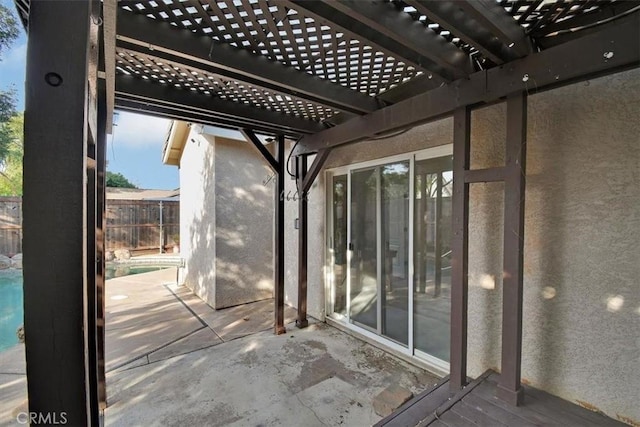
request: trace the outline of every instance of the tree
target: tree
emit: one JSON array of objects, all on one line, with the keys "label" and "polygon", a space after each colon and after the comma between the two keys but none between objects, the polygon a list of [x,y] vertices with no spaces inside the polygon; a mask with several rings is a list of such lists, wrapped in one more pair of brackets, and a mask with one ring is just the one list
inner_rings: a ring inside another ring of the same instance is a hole
[{"label": "tree", "polygon": [[19,35],[19,28],[17,20],[10,9],[5,6],[0,4],[0,60],[2,57],[3,51],[11,46],[11,45]]},{"label": "tree", "polygon": [[107,172],[106,179],[106,187],[130,188],[138,188],[120,173]]},{"label": "tree", "polygon": [[[12,125],[9,124],[16,113],[16,105],[15,90],[11,89],[7,90],[0,89],[0,163],[3,167],[7,167],[7,157],[11,149],[10,144],[15,141],[17,134],[15,132],[17,122]],[[10,9],[3,5],[0,5],[0,61],[5,50],[8,49],[19,35],[19,27],[16,19]],[[22,141],[22,118],[17,119],[20,124],[19,131],[19,140]],[[21,182],[20,184],[20,193],[21,191]]]},{"label": "tree", "polygon": [[23,157],[24,153],[23,136],[23,129],[24,119],[23,114],[16,114],[5,122],[0,122],[0,163],[0,196],[21,196],[23,192],[22,178],[23,172]]}]

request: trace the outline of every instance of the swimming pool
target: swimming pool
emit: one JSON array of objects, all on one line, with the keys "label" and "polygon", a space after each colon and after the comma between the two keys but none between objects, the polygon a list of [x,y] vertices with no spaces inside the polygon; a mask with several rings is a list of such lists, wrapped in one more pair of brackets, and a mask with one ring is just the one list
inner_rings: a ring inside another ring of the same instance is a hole
[{"label": "swimming pool", "polygon": [[[0,270],[0,352],[1,352],[19,343],[16,334],[17,328],[23,324],[24,311],[23,306],[23,281],[22,270],[14,269]],[[106,269],[106,279],[110,279],[118,277],[155,271],[166,268],[166,267],[144,265],[144,266],[121,265],[117,267],[110,267]]]},{"label": "swimming pool", "polygon": [[9,270],[0,271],[0,352],[18,344],[16,332],[17,328],[23,324],[23,302],[22,279],[22,270],[9,269]]}]

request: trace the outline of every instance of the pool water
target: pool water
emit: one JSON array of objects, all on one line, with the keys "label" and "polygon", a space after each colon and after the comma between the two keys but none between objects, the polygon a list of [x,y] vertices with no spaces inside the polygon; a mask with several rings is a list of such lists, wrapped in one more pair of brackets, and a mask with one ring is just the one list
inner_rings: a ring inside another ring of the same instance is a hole
[{"label": "pool water", "polygon": [[[0,272],[0,352],[1,352],[19,343],[16,332],[17,328],[23,324],[24,311],[23,306],[23,289],[22,285],[23,281],[22,270],[9,269]],[[106,269],[106,279],[110,279],[118,277],[155,271],[163,269],[168,267],[148,266],[130,266],[125,266],[111,267]]]},{"label": "pool water", "polygon": [[168,267],[152,266],[147,265],[143,266],[127,265],[123,265],[121,266],[107,266],[105,273],[105,277],[107,280],[109,279],[131,275],[144,273],[161,270]]},{"label": "pool water", "polygon": [[22,280],[22,270],[5,270],[0,273],[0,352],[18,344],[17,333],[16,335],[17,328],[23,324],[23,303]]}]

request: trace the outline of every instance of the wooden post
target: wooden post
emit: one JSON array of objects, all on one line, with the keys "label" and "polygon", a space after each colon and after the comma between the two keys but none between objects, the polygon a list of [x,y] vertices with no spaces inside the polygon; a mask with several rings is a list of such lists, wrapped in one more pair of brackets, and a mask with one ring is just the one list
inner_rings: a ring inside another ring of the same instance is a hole
[{"label": "wooden post", "polygon": [[297,328],[304,328],[308,326],[307,311],[307,273],[308,251],[308,226],[307,222],[308,216],[307,192],[304,188],[304,179],[307,173],[307,155],[296,157],[297,165],[298,212],[298,314],[296,324]]},{"label": "wooden post", "polygon": [[470,107],[461,107],[454,112],[454,140],[453,169],[452,225],[453,229],[452,244],[451,311],[450,381],[450,392],[456,392],[466,385],[467,375],[467,317],[468,295],[468,232],[469,206],[469,184],[464,180],[465,171],[469,168],[470,150]]},{"label": "wooden post", "polygon": [[507,98],[507,133],[505,177],[504,228],[503,295],[502,348],[501,373],[497,391],[498,397],[513,405],[520,405],[523,400],[523,391],[521,384],[522,315],[523,293],[523,261],[526,156],[527,100],[526,93],[519,93]]},{"label": "wooden post", "polygon": [[95,390],[91,390],[89,334],[94,333],[89,328],[89,288],[95,284],[87,278],[87,268],[90,262],[88,248],[87,205],[94,206],[87,198],[88,145],[97,141],[97,100],[98,22],[95,2],[38,2],[30,4],[26,89],[24,176],[24,307],[29,411],[72,425],[95,425],[98,418]]},{"label": "wooden post", "polygon": [[98,401],[100,409],[105,409],[107,404],[105,366],[105,296],[106,262],[105,257],[106,215],[106,127],[112,119],[108,114],[106,91],[102,86],[99,94],[98,115],[98,137],[96,149],[97,174],[96,181],[96,277],[95,281],[96,287],[96,335],[97,357],[98,391]]},{"label": "wooden post", "polygon": [[286,333],[286,329],[284,325],[284,263],[285,223],[284,219],[285,211],[284,207],[285,199],[284,190],[285,186],[286,163],[285,152],[285,139],[283,135],[277,136],[276,159],[277,164],[276,179],[275,204],[275,227],[274,250],[274,266],[275,308],[275,322],[274,331],[276,335]]}]

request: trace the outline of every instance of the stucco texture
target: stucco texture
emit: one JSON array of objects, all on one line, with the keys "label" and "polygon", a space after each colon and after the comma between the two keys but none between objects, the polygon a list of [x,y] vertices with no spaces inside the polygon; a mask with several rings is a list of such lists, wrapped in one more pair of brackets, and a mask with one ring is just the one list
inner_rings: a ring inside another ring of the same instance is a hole
[{"label": "stucco texture", "polygon": [[[525,382],[571,401],[593,406],[614,418],[639,421],[640,372],[638,365],[640,352],[640,70],[632,70],[530,96],[528,108],[527,186],[525,215],[524,328],[522,374]],[[503,183],[472,184],[470,194],[469,295],[469,373],[475,377],[488,368],[500,368],[502,265]],[[333,150],[326,168],[452,143],[452,119],[447,119],[417,127],[401,135],[384,140],[364,142]],[[477,168],[503,165],[504,155],[506,110],[503,103],[473,111],[471,166]],[[310,306],[323,306],[325,293],[316,295],[315,287],[323,292],[325,188],[321,179],[310,195],[309,274]]]},{"label": "stucco texture", "polygon": [[217,309],[269,298],[273,296],[273,183],[268,181],[271,171],[257,152],[245,142],[201,134],[191,131],[181,161],[181,252],[185,260],[184,283],[211,306]]}]

